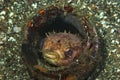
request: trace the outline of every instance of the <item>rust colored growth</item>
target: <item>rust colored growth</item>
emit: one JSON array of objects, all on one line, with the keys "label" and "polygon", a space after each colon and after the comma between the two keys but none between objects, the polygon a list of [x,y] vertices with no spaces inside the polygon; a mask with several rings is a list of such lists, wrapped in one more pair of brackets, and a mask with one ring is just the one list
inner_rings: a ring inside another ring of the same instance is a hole
[{"label": "rust colored growth", "polygon": [[69,13],[73,11],[73,7],[68,5],[69,6],[65,6],[64,9],[66,11]]},{"label": "rust colored growth", "polygon": [[47,69],[39,65],[36,65],[33,67],[41,71],[41,72],[45,72],[44,73],[48,71]]},{"label": "rust colored growth", "polygon": [[45,10],[43,9],[39,11],[40,16],[41,15],[44,15],[45,14]]},{"label": "rust colored growth", "polygon": [[78,80],[76,75],[69,74],[64,80]]},{"label": "rust colored growth", "polygon": [[30,21],[29,20],[27,26],[30,27],[32,27],[32,22]]}]

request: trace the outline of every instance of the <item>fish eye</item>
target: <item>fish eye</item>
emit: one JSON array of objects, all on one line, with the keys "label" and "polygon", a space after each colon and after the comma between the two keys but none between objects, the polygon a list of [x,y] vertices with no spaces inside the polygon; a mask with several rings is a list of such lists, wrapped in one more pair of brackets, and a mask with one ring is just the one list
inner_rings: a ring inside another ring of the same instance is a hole
[{"label": "fish eye", "polygon": [[65,57],[69,57],[72,56],[73,52],[74,51],[70,49],[64,52]]}]

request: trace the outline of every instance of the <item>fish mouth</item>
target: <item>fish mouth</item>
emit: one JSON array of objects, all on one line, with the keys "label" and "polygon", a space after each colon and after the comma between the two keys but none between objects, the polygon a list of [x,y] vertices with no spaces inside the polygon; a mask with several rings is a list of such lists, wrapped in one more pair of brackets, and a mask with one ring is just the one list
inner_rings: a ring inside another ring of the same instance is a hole
[{"label": "fish mouth", "polygon": [[56,53],[52,54],[50,52],[48,53],[44,53],[44,57],[47,58],[52,59],[56,59],[57,57],[58,56],[54,55]]},{"label": "fish mouth", "polygon": [[58,56],[59,56],[57,53],[48,51],[43,51],[43,58],[50,63],[55,64],[56,64],[59,58]]}]

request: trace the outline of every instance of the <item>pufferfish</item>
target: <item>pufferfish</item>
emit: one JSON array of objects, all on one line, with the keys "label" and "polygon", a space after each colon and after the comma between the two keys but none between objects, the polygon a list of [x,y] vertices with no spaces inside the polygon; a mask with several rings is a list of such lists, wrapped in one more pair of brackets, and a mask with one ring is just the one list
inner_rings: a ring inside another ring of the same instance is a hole
[{"label": "pufferfish", "polygon": [[79,57],[79,56],[82,51],[82,42],[81,40],[77,35],[69,33],[63,32],[65,33],[59,32],[61,33],[51,33],[47,34],[47,37],[45,38],[42,50],[43,55],[44,59],[46,59],[49,63],[59,66],[65,66],[70,64],[74,60],[78,57]]}]

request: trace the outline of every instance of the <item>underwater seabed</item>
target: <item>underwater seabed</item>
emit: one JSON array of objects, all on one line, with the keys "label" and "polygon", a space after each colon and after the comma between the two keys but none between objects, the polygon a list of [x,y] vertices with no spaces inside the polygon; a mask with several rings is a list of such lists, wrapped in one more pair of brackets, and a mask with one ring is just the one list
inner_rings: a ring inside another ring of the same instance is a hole
[{"label": "underwater seabed", "polygon": [[[95,73],[91,72],[90,76],[92,76],[98,80],[119,80],[120,76],[120,67],[119,69],[120,63],[120,14],[120,1],[118,0],[108,0],[110,1],[104,0],[55,0],[30,0],[32,1],[26,0],[21,1],[17,0],[0,0],[0,69],[1,67],[0,74],[0,80],[31,80],[31,76],[29,76],[34,74],[29,73],[28,68],[32,68],[30,67],[29,67],[25,64],[23,55],[21,55],[21,47],[25,38],[25,34],[27,34],[28,24],[29,21],[38,16],[37,14],[44,14],[44,12],[38,12],[45,9],[52,5],[59,7],[60,6],[63,10],[65,5],[69,6],[68,5],[72,6],[73,10],[73,13],[79,14],[80,17],[84,17],[88,19],[90,21],[91,25],[94,25],[98,36],[100,49],[99,50],[102,56],[104,55],[103,60],[100,64],[103,67],[98,66],[95,71]],[[75,76],[70,74],[67,78],[63,78],[66,80],[73,80],[77,79]],[[46,71],[46,69],[40,67],[34,66],[41,70]],[[71,12],[71,8],[70,10],[69,7],[64,8],[69,12]],[[57,75],[59,76],[59,80],[61,80],[61,75]],[[103,68],[102,69],[99,73],[99,68]],[[89,80],[93,77],[89,77],[88,80]],[[69,21],[68,22],[72,21],[73,22],[75,19]],[[106,54],[102,54],[103,51]],[[76,30],[72,32],[76,32]],[[75,67],[75,69],[79,67]],[[74,23],[71,24],[75,24],[75,21]],[[87,75],[84,76],[88,76],[88,73]],[[73,29],[69,30],[72,31],[72,30]],[[46,79],[49,80],[49,79],[50,78]],[[65,12],[64,15],[66,14]],[[89,23],[84,23],[87,24]]]}]

